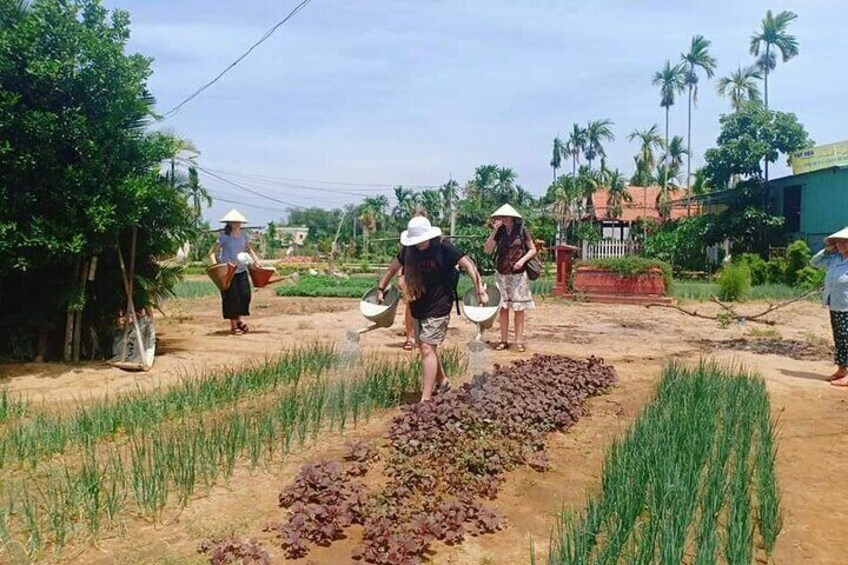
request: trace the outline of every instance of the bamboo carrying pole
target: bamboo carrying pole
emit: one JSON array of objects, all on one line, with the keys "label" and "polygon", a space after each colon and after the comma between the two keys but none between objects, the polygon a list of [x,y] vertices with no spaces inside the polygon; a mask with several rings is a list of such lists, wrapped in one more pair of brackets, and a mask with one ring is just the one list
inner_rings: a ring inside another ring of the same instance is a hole
[{"label": "bamboo carrying pole", "polygon": [[[148,371],[150,367],[146,363],[141,333],[136,314],[133,298],[133,284],[137,235],[137,228],[133,228],[131,247],[131,260],[130,275],[128,276],[122,252],[119,243],[117,248],[124,286],[127,296],[127,308],[129,315],[131,315],[137,342],[138,351],[141,362],[142,370]],[[125,331],[121,360],[123,361],[126,356],[127,344],[127,336]]]}]

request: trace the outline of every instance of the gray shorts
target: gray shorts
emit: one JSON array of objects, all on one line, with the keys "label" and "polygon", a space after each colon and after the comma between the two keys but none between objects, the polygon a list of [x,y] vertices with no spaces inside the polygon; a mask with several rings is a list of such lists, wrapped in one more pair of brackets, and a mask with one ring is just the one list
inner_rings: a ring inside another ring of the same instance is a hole
[{"label": "gray shorts", "polygon": [[421,319],[413,319],[413,331],[416,341],[430,345],[438,346],[444,341],[450,320],[450,314],[445,316]]}]

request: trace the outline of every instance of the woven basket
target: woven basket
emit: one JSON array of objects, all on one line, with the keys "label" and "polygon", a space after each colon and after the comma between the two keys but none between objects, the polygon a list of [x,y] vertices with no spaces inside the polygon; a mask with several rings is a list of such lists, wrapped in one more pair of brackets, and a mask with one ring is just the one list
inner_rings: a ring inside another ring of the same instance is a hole
[{"label": "woven basket", "polygon": [[226,291],[230,286],[236,271],[236,265],[229,263],[219,263],[208,268],[206,272],[207,274],[220,291]]}]

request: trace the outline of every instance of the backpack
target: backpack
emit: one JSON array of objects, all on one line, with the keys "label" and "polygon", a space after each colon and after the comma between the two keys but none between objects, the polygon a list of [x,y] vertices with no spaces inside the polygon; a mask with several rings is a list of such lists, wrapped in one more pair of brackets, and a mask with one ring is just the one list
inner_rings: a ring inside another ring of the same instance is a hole
[{"label": "backpack", "polygon": [[435,255],[435,260],[439,268],[449,280],[457,313],[457,315],[461,315],[460,306],[460,298],[458,292],[458,287],[460,275],[459,265],[448,267],[444,260],[442,242],[440,239],[438,248]]}]

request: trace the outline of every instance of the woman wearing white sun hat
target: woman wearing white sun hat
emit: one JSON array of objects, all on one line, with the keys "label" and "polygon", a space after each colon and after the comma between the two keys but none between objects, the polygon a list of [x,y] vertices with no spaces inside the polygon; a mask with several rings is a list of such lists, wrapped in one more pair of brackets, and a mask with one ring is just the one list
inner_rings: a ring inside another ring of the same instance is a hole
[{"label": "woman wearing white sun hat", "polygon": [[247,268],[250,263],[258,264],[259,260],[251,246],[248,234],[242,231],[242,225],[248,220],[234,208],[219,221],[225,224],[224,229],[210,251],[210,260],[214,263],[230,263],[237,266],[232,282],[227,290],[221,292],[223,317],[231,322],[231,334],[240,335],[248,331],[248,327],[242,320],[242,316],[250,316],[251,288]]},{"label": "woman wearing white sun hat", "polygon": [[535,257],[537,251],[529,231],[523,224],[523,218],[511,205],[505,204],[491,214],[493,231],[484,245],[484,252],[490,254],[496,251],[496,282],[502,298],[499,320],[501,342],[496,346],[496,350],[508,350],[509,314],[511,309],[514,313],[514,323],[516,339],[516,347],[519,352],[525,352],[524,337],[525,311],[535,308],[525,267],[528,261]]},{"label": "woman wearing white sun hat", "polygon": [[442,239],[441,229],[433,226],[426,217],[416,216],[409,221],[407,230],[402,232],[400,239],[403,249],[393,260],[379,284],[378,300],[382,302],[382,293],[398,272],[403,269],[409,306],[413,319],[413,330],[422,358],[423,376],[421,402],[429,401],[436,390],[446,390],[450,385],[438,356],[438,348],[445,338],[453,305],[457,300],[455,284],[458,275],[457,267],[464,269],[473,281],[481,304],[489,302],[487,293],[474,263],[448,241]]},{"label": "woman wearing white sun hat", "polygon": [[838,368],[828,379],[833,386],[848,387],[848,227],[847,227],[825,238],[825,248],[814,256],[810,261],[813,266],[827,269],[822,303],[830,309],[830,318],[835,346],[835,360]]}]

